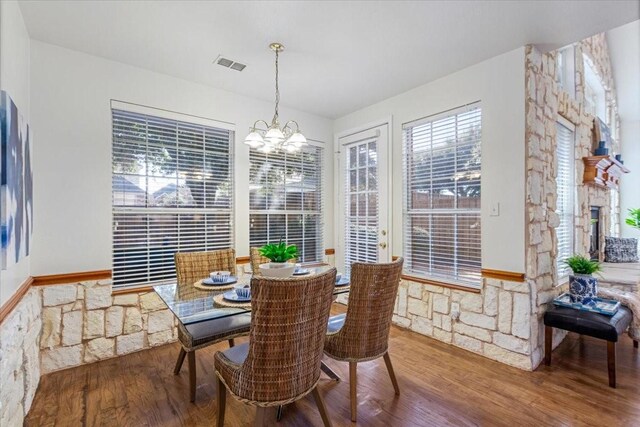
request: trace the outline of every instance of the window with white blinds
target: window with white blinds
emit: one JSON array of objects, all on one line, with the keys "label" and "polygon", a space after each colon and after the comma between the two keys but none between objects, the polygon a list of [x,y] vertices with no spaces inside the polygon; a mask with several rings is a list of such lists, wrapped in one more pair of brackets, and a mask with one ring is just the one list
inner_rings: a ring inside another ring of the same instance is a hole
[{"label": "window with white blinds", "polygon": [[575,186],[574,171],[575,167],[574,142],[574,132],[562,124],[557,122],[557,146],[556,150],[557,166],[557,197],[556,212],[560,218],[559,225],[556,229],[557,247],[557,254],[556,263],[558,276],[558,280],[568,277],[570,271],[568,266],[563,262],[569,257],[573,255],[574,249],[574,208]]},{"label": "window with white blinds", "polygon": [[181,252],[212,250],[233,247],[232,213],[233,209],[233,160],[233,131],[203,124],[204,120],[184,121],[167,118],[165,114],[152,115],[112,108],[112,139],[113,271],[114,287],[146,285],[175,279],[174,252]]},{"label": "window with white blinds", "polygon": [[478,103],[403,125],[404,207],[404,244],[405,270],[408,274],[454,282],[473,287],[481,285],[481,108]]},{"label": "window with white blinds", "polygon": [[298,246],[299,262],[321,261],[324,257],[323,232],[323,196],[322,191],[323,157],[323,148],[310,144],[297,153],[275,152],[267,154],[251,148],[250,153],[250,247],[259,247],[269,243],[276,243],[281,239],[287,243]]}]

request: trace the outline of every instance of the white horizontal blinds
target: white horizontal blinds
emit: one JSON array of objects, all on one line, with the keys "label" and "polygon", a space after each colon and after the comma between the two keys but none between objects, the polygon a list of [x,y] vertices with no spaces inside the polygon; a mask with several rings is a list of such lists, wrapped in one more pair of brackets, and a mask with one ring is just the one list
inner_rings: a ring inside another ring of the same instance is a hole
[{"label": "white horizontal blinds", "polygon": [[115,287],[120,287],[161,282],[175,278],[174,253],[179,252],[222,249],[232,247],[232,182],[232,131],[139,113],[113,109],[113,154],[112,193],[113,215],[113,279]]},{"label": "white horizontal blinds", "polygon": [[574,152],[574,132],[557,122],[557,147],[556,151],[557,163],[557,199],[556,212],[560,219],[559,225],[556,229],[557,245],[558,250],[556,262],[557,266],[558,278],[561,279],[568,276],[570,272],[569,267],[563,262],[573,254],[574,246],[574,200],[575,188],[574,171],[575,167]]},{"label": "white horizontal blinds", "polygon": [[310,145],[296,153],[276,152],[265,154],[254,149],[250,149],[250,247],[259,247],[269,243],[276,243],[281,239],[286,242],[297,246],[300,262],[322,261],[324,257],[323,230],[323,198],[322,191],[323,157],[323,148]]},{"label": "white horizontal blinds", "polygon": [[481,278],[481,110],[478,103],[431,118],[424,119],[404,125],[403,130],[405,204],[404,208],[404,240],[405,270],[411,274],[438,278],[478,287]]},{"label": "white horizontal blinds", "polygon": [[378,232],[379,224],[377,142],[377,137],[373,137],[344,146],[346,153],[345,206],[345,274],[349,276],[351,264],[355,262],[374,263],[378,261]]}]

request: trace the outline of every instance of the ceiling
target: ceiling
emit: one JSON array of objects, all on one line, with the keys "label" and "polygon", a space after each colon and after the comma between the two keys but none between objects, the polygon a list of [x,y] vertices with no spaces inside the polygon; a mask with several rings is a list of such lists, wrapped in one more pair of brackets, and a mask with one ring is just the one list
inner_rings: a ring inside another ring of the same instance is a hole
[{"label": "ceiling", "polygon": [[640,121],[640,20],[639,20],[614,29],[606,34],[616,87],[618,103],[618,110],[621,120]]},{"label": "ceiling", "polygon": [[[640,14],[637,0],[627,1],[461,1],[369,2],[355,1],[333,2],[311,1],[284,2],[98,1],[22,1],[20,5],[30,36],[35,39],[264,100],[273,100],[273,56],[267,45],[274,40],[287,46],[280,60],[282,104],[329,118],[336,118],[494,56],[530,43],[558,47],[638,19]],[[219,54],[248,65],[244,71],[238,72],[211,64]]]}]

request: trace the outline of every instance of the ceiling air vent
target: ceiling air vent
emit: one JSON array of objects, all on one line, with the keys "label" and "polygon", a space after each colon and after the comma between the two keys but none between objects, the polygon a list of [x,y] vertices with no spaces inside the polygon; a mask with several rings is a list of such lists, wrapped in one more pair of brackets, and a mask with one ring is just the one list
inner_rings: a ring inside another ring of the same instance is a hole
[{"label": "ceiling air vent", "polygon": [[222,57],[224,56],[220,55],[214,60],[214,64],[215,63],[226,68],[230,68],[237,71],[243,71],[246,66],[247,65]]}]

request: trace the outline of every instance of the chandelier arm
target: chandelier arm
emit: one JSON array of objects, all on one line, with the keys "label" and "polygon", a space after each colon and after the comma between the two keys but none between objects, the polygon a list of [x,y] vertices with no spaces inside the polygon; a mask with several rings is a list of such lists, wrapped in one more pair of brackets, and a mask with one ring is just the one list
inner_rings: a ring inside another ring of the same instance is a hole
[{"label": "chandelier arm", "polygon": [[[293,132],[295,133],[296,132],[300,132],[299,126],[297,122],[294,120],[290,120],[286,122],[287,123],[283,126],[283,130],[288,128],[289,129]],[[295,124],[295,131],[294,130],[290,125],[291,124]]]},{"label": "chandelier arm", "polygon": [[263,129],[259,129],[257,126],[259,123],[263,123],[265,125],[266,129],[268,129],[270,125],[264,120],[258,119],[254,124],[252,128],[254,130],[261,130]]}]

